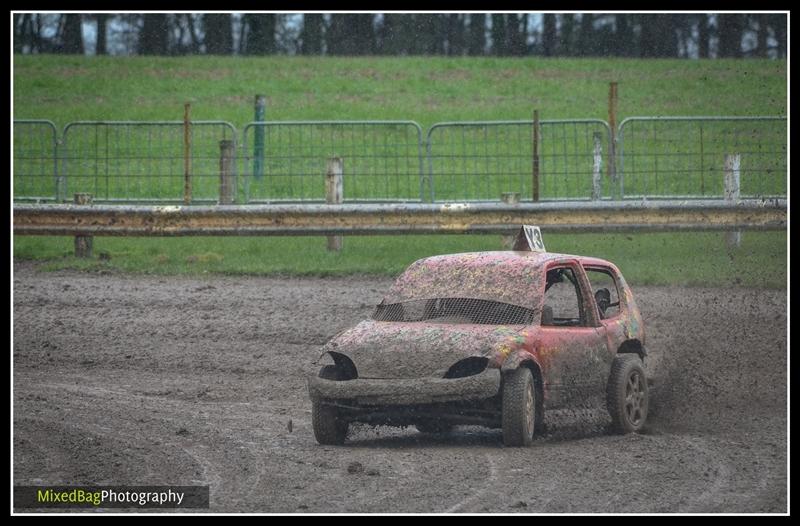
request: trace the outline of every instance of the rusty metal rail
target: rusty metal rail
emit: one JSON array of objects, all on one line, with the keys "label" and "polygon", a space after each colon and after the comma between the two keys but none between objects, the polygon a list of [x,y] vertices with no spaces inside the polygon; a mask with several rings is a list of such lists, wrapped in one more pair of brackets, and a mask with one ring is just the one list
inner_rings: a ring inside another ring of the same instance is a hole
[{"label": "rusty metal rail", "polygon": [[781,230],[787,227],[787,201],[783,199],[746,200],[736,203],[711,200],[636,202],[576,202],[504,204],[500,203],[392,204],[289,205],[151,206],[32,204],[14,205],[14,233],[20,235],[97,235],[130,236],[239,235],[313,235],[356,234],[361,235],[459,233],[509,233],[521,224],[535,224],[550,232],[669,231],[735,230]]}]

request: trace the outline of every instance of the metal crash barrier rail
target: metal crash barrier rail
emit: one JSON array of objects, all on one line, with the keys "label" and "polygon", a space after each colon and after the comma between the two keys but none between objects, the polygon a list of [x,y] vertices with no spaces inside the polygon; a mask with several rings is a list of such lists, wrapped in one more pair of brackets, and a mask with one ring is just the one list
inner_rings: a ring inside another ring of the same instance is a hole
[{"label": "metal crash barrier rail", "polygon": [[185,236],[190,235],[303,235],[358,234],[510,233],[521,224],[535,224],[551,232],[671,231],[732,230],[783,230],[787,224],[787,201],[783,199],[767,200],[742,200],[738,202],[713,200],[630,202],[572,202],[503,204],[499,203],[406,204],[343,204],[178,206],[17,204],[14,208],[14,233],[24,235]]}]

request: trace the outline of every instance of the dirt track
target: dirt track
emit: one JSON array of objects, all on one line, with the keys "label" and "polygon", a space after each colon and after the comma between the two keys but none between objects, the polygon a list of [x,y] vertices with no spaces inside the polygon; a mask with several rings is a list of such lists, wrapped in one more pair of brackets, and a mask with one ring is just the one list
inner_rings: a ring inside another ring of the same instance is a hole
[{"label": "dirt track", "polygon": [[467,427],[442,437],[423,436],[412,429],[358,428],[345,447],[317,446],[310,427],[310,407],[304,377],[313,370],[318,347],[334,334],[366,316],[390,284],[390,279],[362,278],[319,279],[138,277],[67,272],[41,273],[31,263],[14,263],[14,484],[210,484],[211,511],[290,512],[787,512],[786,428],[787,344],[786,291],[633,287],[648,330],[651,373],[656,379],[647,434],[616,436],[604,433],[607,417],[601,412],[548,415],[549,432],[528,449],[503,448],[500,431]]}]

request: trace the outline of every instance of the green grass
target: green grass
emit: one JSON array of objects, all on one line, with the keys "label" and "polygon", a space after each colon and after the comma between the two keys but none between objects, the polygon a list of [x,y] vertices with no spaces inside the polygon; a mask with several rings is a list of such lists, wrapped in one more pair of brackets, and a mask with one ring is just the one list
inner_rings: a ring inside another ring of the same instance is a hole
[{"label": "green grass", "polygon": [[[345,237],[343,250],[339,253],[327,252],[325,237],[243,238],[203,237],[129,239],[125,238],[94,237],[94,259],[82,260],[74,258],[72,237],[14,237],[14,253],[16,258],[43,261],[45,269],[115,270],[151,274],[291,274],[324,276],[358,273],[386,275],[396,275],[416,259],[436,254],[502,249],[499,235],[440,235],[436,236],[401,236]],[[728,252],[724,233],[662,233],[627,235],[578,234],[574,235],[547,235],[545,240],[548,251],[602,257],[618,265],[629,282],[639,285],[662,284],[713,286],[764,286],[774,288],[785,288],[787,278],[786,233],[744,232],[740,248]]]},{"label": "green grass", "polygon": [[[437,121],[529,119],[535,107],[544,119],[607,118],[608,82],[619,82],[619,119],[636,115],[786,115],[787,98],[786,61],[748,60],[685,61],[681,60],[433,58],[202,57],[170,58],[14,56],[14,118],[52,119],[60,129],[68,122],[80,120],[181,120],[184,102],[191,102],[193,120],[228,120],[240,129],[253,118],[253,95],[267,94],[267,120],[416,120],[426,129]],[[14,246],[14,257],[46,261],[46,268],[107,268],[125,271],[162,273],[295,274],[397,273],[413,260],[430,254],[499,248],[499,236],[433,236],[347,237],[342,254],[327,253],[324,238],[181,238],[161,239],[95,238],[95,259],[86,263],[64,255],[72,252],[72,238],[17,237]],[[679,234],[546,236],[549,250],[603,256],[617,263],[633,284],[695,284],[785,287],[786,283],[786,233],[748,233],[732,257],[725,252],[723,234]],[[497,185],[483,189],[481,180],[462,175],[484,169],[466,164],[451,170],[455,175],[437,187],[437,197],[497,195],[502,191],[529,191],[516,186],[520,178],[497,179]],[[560,167],[551,166],[552,178],[543,180],[544,194],[558,197],[586,193],[586,180],[557,177]],[[300,183],[279,177],[267,180],[283,189],[268,189],[251,184],[251,196],[266,198],[273,190],[290,197]],[[154,197],[180,197],[180,186],[168,179],[147,190]],[[350,195],[376,197],[387,189],[350,179]],[[87,166],[83,181],[90,188],[104,188],[100,166]],[[416,180],[388,180],[399,194],[412,196],[418,185]],[[303,179],[306,195],[321,197],[321,174]],[[214,197],[214,178],[198,181],[197,196]],[[719,168],[711,168],[708,190],[718,194]],[[111,193],[136,191],[111,177]],[[32,167],[48,185],[48,162]],[[676,191],[697,191],[696,181],[684,186],[678,181]],[[494,140],[499,152],[508,141],[501,136]],[[98,148],[99,142],[88,138],[86,149]],[[181,165],[161,168],[181,174]],[[497,167],[507,173],[528,168]],[[104,251],[111,259],[97,258]],[[142,170],[142,162],[130,163]]]},{"label": "green grass", "polygon": [[619,119],[636,115],[786,115],[786,61],[760,60],[672,60],[500,58],[452,58],[204,57],[163,58],[139,57],[67,57],[27,55],[14,57],[14,117],[52,119],[59,127],[74,120],[182,120],[184,102],[191,102],[193,119],[226,120],[238,126],[253,120],[253,98],[256,93],[267,94],[267,118],[277,120],[354,119],[415,120],[425,128],[438,121],[530,119],[534,108],[540,109],[542,119],[607,118],[608,82],[619,82]]}]

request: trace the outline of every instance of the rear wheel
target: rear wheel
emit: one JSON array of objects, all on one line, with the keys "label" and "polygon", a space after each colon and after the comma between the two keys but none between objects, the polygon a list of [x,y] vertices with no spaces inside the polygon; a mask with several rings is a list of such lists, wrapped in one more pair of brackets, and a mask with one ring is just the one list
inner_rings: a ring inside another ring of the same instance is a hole
[{"label": "rear wheel", "polygon": [[523,367],[506,374],[504,380],[502,406],[502,425],[504,445],[514,447],[529,446],[533,440],[536,417],[536,392],[532,375],[530,370]]},{"label": "rear wheel", "polygon": [[[312,400],[312,425],[315,437],[318,443],[324,445],[340,445],[344,443],[349,429],[349,422],[341,418],[336,407],[326,404],[319,400]],[[325,379],[334,380],[338,379],[336,367],[331,365],[323,367],[320,371],[319,377]]]},{"label": "rear wheel", "polygon": [[649,401],[649,392],[642,362],[639,356],[635,354],[623,354],[615,357],[607,387],[607,408],[612,420],[612,428],[615,432],[623,434],[640,431],[644,426],[647,416]]}]

